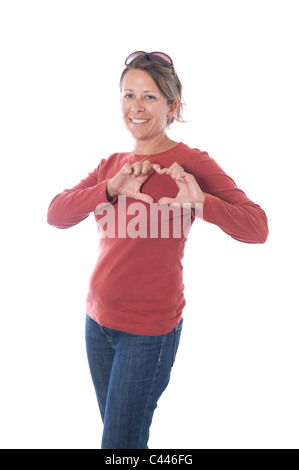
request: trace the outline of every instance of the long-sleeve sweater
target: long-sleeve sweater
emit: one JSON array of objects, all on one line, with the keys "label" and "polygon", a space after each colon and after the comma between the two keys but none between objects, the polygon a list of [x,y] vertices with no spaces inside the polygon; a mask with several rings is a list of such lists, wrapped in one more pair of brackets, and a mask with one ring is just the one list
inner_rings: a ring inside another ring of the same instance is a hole
[{"label": "long-sleeve sweater", "polygon": [[[102,159],[98,167],[72,189],[67,189],[53,199],[48,210],[48,223],[58,228],[69,228],[84,220],[93,212],[101,234],[98,258],[90,280],[86,309],[89,316],[103,326],[133,334],[148,335],[160,335],[168,333],[179,323],[185,305],[182,262],[187,235],[182,229],[178,237],[171,230],[176,216],[168,215],[169,233],[162,235],[163,216],[155,220],[159,230],[152,226],[153,208],[161,197],[175,197],[178,191],[177,183],[169,176],[153,173],[142,186],[141,191],[152,196],[155,204],[150,204],[130,198],[121,197],[108,200],[106,190],[107,180],[111,178],[129,161],[133,163],[145,157],[129,152],[112,154],[108,159]],[[206,152],[190,148],[182,142],[171,149],[149,156],[151,163],[159,163],[161,168],[170,167],[173,162],[177,162],[188,173],[192,173],[205,196],[202,215],[204,221],[217,225],[224,232],[240,242],[251,243],[264,243],[268,235],[267,217],[261,207],[250,200],[246,195]],[[190,227],[195,220],[194,211],[191,211]],[[119,227],[122,222],[127,227]],[[110,223],[110,231],[106,229]],[[183,217],[183,208],[180,213]]]}]

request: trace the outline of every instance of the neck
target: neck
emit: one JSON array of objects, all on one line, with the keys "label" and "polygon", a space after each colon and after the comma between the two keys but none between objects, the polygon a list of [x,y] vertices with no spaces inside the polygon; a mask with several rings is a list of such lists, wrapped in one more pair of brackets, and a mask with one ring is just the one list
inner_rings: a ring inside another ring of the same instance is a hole
[{"label": "neck", "polygon": [[143,141],[136,140],[135,142],[134,149],[134,153],[138,155],[146,155],[153,154],[161,148],[161,150],[165,149],[167,145],[167,143],[171,141],[170,140],[164,132],[160,135],[148,140],[141,140]]}]

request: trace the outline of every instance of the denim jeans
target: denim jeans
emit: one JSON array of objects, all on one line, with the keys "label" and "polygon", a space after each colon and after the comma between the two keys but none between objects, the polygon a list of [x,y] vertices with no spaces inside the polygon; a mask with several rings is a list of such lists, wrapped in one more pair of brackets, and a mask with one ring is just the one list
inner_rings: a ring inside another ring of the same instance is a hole
[{"label": "denim jeans", "polygon": [[153,415],[159,398],[168,385],[172,368],[179,344],[183,320],[170,333],[159,336],[149,336],[130,334],[101,326],[86,314],[86,325],[85,336],[88,361],[102,419],[104,424],[101,449],[144,449],[148,448],[149,431]]}]

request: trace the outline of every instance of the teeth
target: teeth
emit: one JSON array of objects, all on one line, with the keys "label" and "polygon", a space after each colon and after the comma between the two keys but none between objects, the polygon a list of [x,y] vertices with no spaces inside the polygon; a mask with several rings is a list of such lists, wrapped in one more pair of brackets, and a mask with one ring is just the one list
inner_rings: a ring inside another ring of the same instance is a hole
[{"label": "teeth", "polygon": [[148,121],[149,120],[136,119],[132,119],[132,122],[136,124],[144,123]]}]

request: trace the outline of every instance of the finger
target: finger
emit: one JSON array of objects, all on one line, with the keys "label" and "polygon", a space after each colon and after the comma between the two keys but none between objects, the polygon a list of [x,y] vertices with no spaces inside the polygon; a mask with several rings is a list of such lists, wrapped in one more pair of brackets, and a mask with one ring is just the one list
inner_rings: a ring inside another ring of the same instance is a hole
[{"label": "finger", "polygon": [[175,181],[179,181],[179,180],[183,181],[183,175],[181,174],[179,170],[175,169],[174,169],[168,173]]},{"label": "finger", "polygon": [[173,162],[171,166],[168,168],[172,171],[174,171],[178,169],[182,168],[177,162]]},{"label": "finger", "polygon": [[148,160],[147,159],[144,163],[143,161],[141,173],[144,175],[150,172],[151,170],[152,172],[151,162]]},{"label": "finger", "polygon": [[175,199],[175,198],[164,197],[158,200],[158,204],[173,204],[177,202]]},{"label": "finger", "polygon": [[123,167],[123,169],[125,172],[126,173],[130,173],[132,170],[130,163],[126,163]]},{"label": "finger", "polygon": [[154,200],[150,195],[146,194],[144,194],[139,192],[135,195],[134,199],[140,200],[146,203],[150,204],[154,202]]},{"label": "finger", "polygon": [[127,174],[131,174],[133,170],[130,164],[128,163],[126,163],[123,168],[124,173]]},{"label": "finger", "polygon": [[174,168],[173,169],[173,175],[175,176],[173,176],[175,180],[181,180],[183,178],[184,172],[183,168],[177,164],[176,164]]},{"label": "finger", "polygon": [[188,176],[189,174],[185,172],[183,168],[176,163],[177,164],[173,164],[169,169],[169,174],[173,179],[177,180],[184,181],[184,177]]},{"label": "finger", "polygon": [[188,173],[184,171],[181,171],[182,180],[183,179],[185,184],[190,185],[197,184],[196,180],[193,174]]},{"label": "finger", "polygon": [[167,174],[168,169],[166,168],[161,169],[160,165],[158,164],[153,164],[152,166],[153,170],[154,170],[159,174]]},{"label": "finger", "polygon": [[179,168],[177,163],[175,162],[168,168],[166,168],[166,174],[170,176],[175,180],[179,173],[178,167]]},{"label": "finger", "polygon": [[185,170],[181,169],[180,170],[181,175],[185,177],[189,177],[194,178],[194,175],[191,174],[186,172]]},{"label": "finger", "polygon": [[133,171],[133,175],[135,176],[139,176],[141,172],[142,168],[142,164],[139,160],[138,162],[134,163],[134,165],[132,165]]},{"label": "finger", "polygon": [[161,168],[160,164],[154,163],[156,164],[151,164],[152,168],[156,171],[160,169],[161,169]]}]

